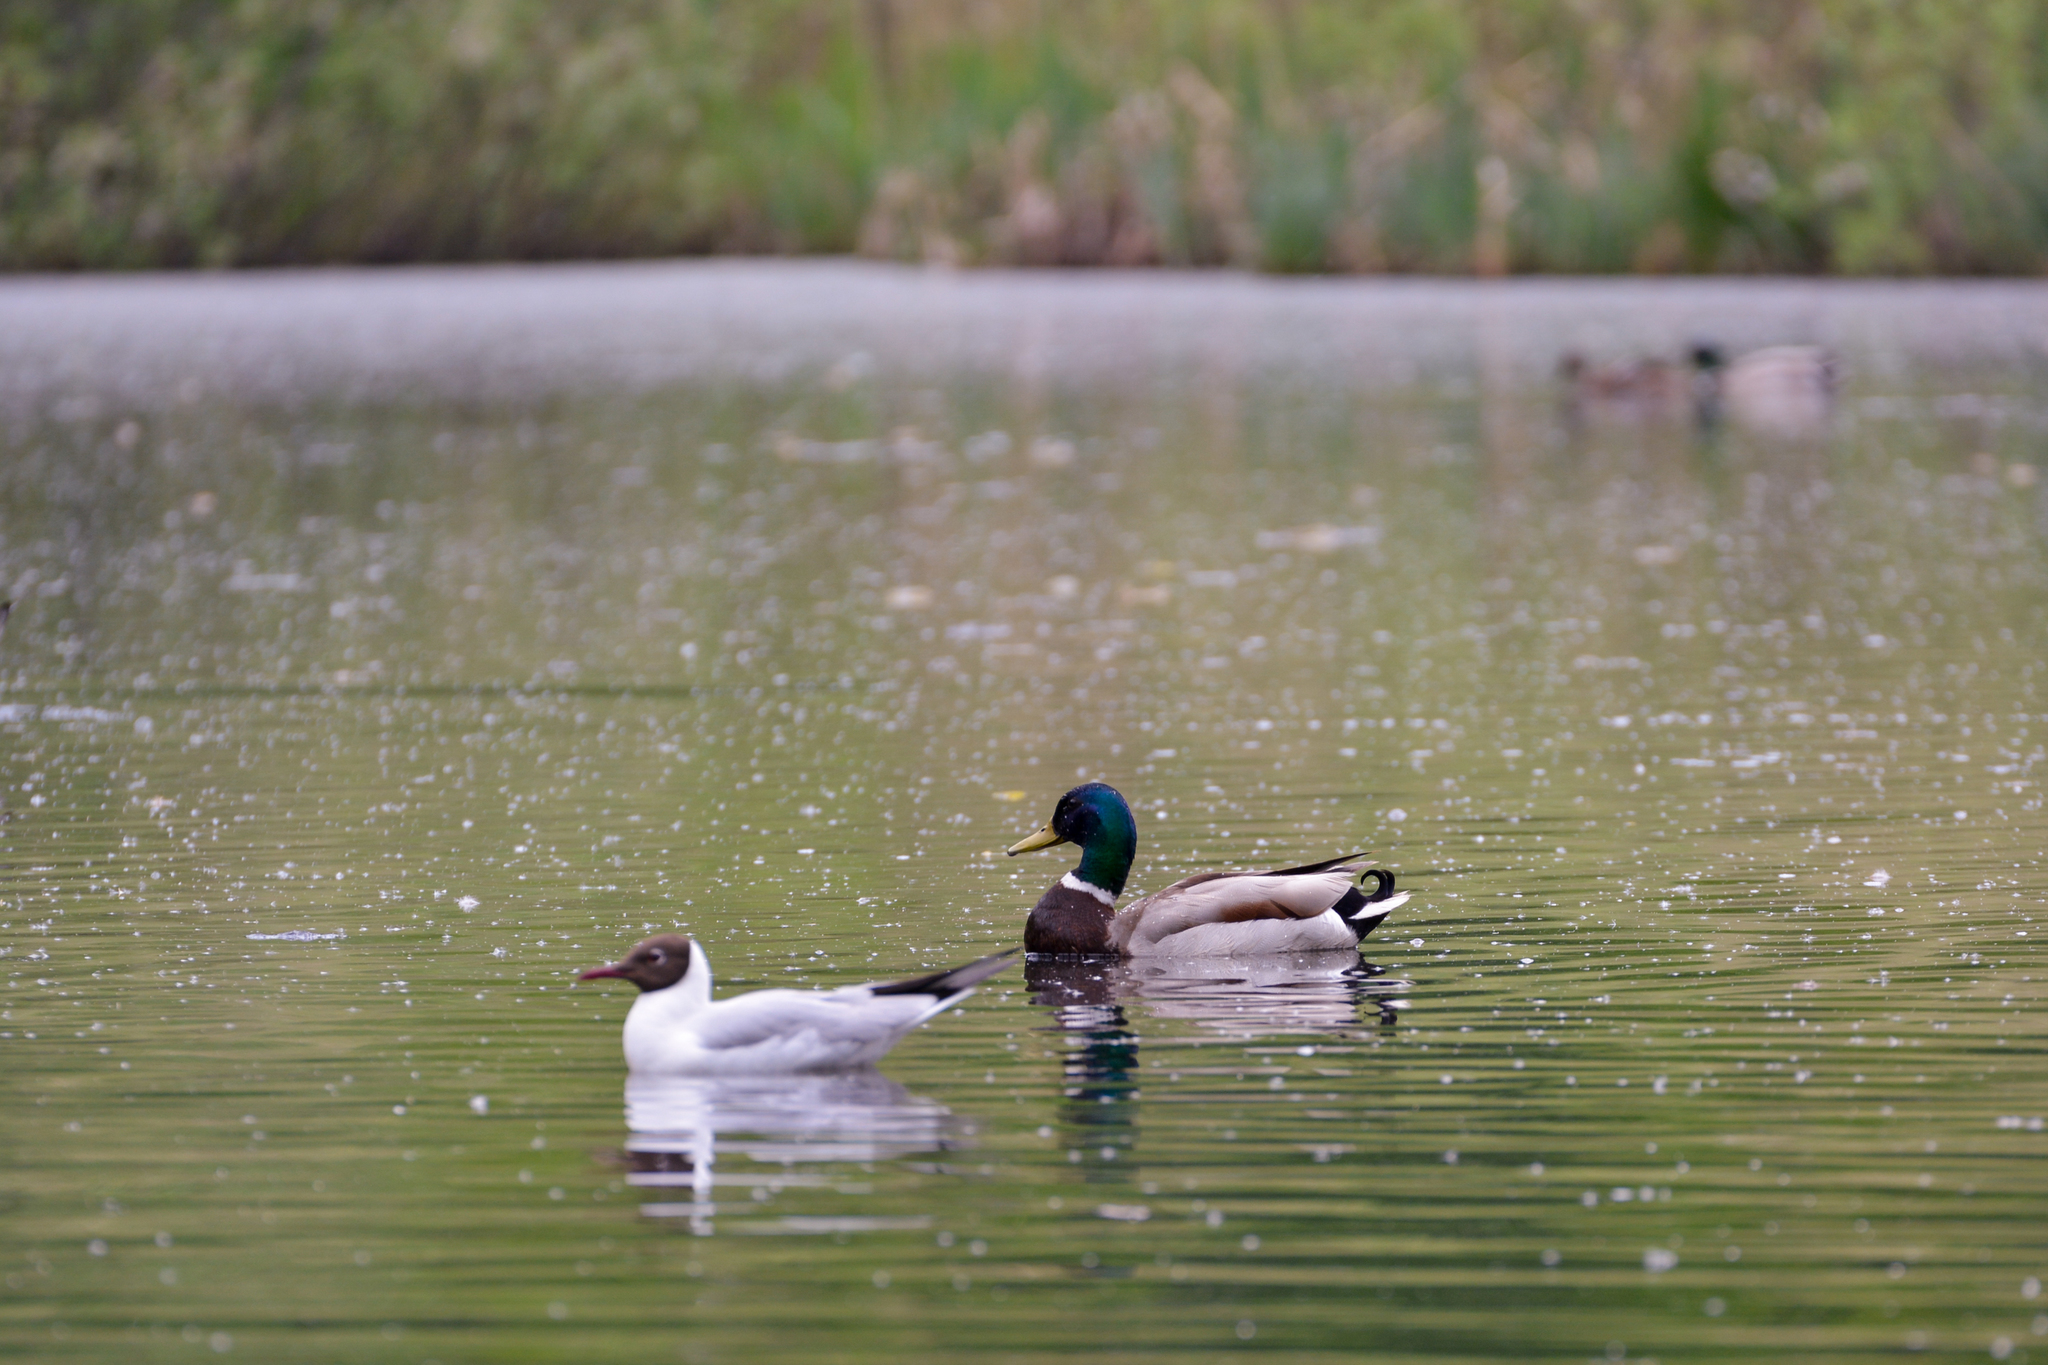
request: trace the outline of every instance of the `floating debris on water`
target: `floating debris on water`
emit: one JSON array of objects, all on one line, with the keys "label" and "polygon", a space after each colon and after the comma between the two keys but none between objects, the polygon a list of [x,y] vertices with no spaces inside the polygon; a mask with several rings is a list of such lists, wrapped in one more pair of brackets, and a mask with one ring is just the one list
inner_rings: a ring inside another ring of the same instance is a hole
[{"label": "floating debris on water", "polygon": [[1273,551],[1290,550],[1314,554],[1326,554],[1349,548],[1369,548],[1379,545],[1383,535],[1382,527],[1372,524],[1345,526],[1316,523],[1302,526],[1258,532],[1254,541],[1259,549]]}]

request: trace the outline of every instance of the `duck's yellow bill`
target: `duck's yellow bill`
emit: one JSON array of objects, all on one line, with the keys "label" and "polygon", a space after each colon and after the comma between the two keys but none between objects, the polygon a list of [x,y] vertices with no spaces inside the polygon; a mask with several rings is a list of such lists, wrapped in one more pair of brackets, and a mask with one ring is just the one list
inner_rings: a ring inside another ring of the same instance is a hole
[{"label": "duck's yellow bill", "polygon": [[1008,848],[1006,853],[1013,855],[1054,846],[1068,841],[1053,829],[1049,823],[1038,831]]}]

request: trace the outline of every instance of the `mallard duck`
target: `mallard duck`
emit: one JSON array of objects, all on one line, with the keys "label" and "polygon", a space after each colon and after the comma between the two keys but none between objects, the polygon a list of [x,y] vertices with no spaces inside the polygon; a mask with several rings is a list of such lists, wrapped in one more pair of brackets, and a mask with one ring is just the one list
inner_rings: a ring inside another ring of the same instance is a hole
[{"label": "mallard duck", "polygon": [[[1381,868],[1358,870],[1366,855],[1353,854],[1299,867],[1267,871],[1199,873],[1115,911],[1135,856],[1138,830],[1127,802],[1112,786],[1090,781],[1065,793],[1045,827],[1006,850],[1012,855],[1071,842],[1082,848],[1081,862],[1042,895],[1026,922],[1025,949],[1031,954],[1149,956],[1234,956],[1353,948],[1409,896],[1395,893],[1393,874]],[[1370,894],[1361,887],[1367,877],[1375,883]]]},{"label": "mallard duck", "polygon": [[759,1075],[849,1070],[874,1065],[910,1030],[968,997],[977,984],[1001,971],[1015,959],[1017,949],[987,957],[964,966],[911,979],[821,991],[768,989],[714,1002],[709,958],[695,941],[682,934],[660,934],[642,941],[621,961],[582,972],[579,979],[628,979],[642,991],[628,1012],[623,1035],[625,1057],[632,1073],[663,1075]]},{"label": "mallard duck", "polygon": [[1710,426],[1725,414],[1744,426],[1767,435],[1794,437],[1815,435],[1825,430],[1832,416],[1840,378],[1840,362],[1833,352],[1823,347],[1807,345],[1773,346],[1745,353],[1729,361],[1715,343],[1696,342],[1691,353],[1701,383],[1700,420]]},{"label": "mallard duck", "polygon": [[1560,358],[1559,373],[1568,415],[1576,419],[1607,419],[1633,421],[1682,418],[1693,406],[1696,396],[1694,379],[1681,366],[1656,356],[1596,365],[1574,350]]}]

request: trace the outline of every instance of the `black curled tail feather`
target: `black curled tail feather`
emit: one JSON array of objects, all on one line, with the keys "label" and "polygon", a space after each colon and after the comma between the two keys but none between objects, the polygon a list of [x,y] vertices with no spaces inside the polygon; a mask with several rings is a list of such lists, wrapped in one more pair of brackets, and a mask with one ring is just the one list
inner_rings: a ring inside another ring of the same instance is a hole
[{"label": "black curled tail feather", "polygon": [[[1384,869],[1373,868],[1361,873],[1360,884],[1349,889],[1332,908],[1342,919],[1351,920],[1372,905],[1389,899],[1394,895],[1396,879],[1392,873]],[[1363,887],[1367,878],[1372,879],[1373,890],[1368,894]]]},{"label": "black curled tail feather", "polygon": [[1279,876],[1308,875],[1344,868],[1348,865],[1353,865],[1368,856],[1364,851],[1338,856],[1315,863],[1288,868],[1272,870],[1262,875]]}]

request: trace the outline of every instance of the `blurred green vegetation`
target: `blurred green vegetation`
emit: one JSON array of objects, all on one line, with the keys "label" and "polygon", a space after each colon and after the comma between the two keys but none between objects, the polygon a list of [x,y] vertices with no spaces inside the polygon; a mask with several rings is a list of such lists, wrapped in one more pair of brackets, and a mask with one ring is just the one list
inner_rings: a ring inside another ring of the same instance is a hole
[{"label": "blurred green vegetation", "polygon": [[0,263],[13,269],[824,252],[960,263],[1233,265],[1283,271],[1558,271],[2039,272],[2048,261],[2048,2],[1991,0],[1959,5],[1872,0],[1127,0],[1050,4],[1037,0],[162,0],[8,0],[0,19]]}]

